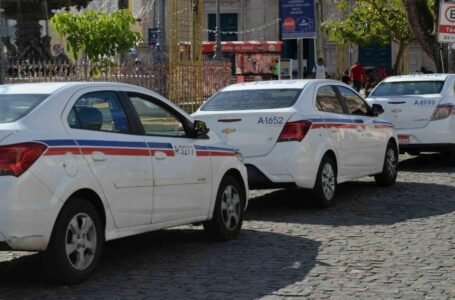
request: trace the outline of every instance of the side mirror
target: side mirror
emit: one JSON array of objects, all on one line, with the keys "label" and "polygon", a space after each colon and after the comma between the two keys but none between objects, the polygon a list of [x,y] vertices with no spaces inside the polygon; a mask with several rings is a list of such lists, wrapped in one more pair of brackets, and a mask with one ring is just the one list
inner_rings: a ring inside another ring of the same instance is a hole
[{"label": "side mirror", "polygon": [[372,107],[372,114],[375,116],[377,116],[383,113],[384,113],[384,111],[383,107],[379,104],[373,104]]},{"label": "side mirror", "polygon": [[209,131],[209,129],[204,121],[200,120],[195,120],[193,124],[193,135],[196,137],[204,137]]}]

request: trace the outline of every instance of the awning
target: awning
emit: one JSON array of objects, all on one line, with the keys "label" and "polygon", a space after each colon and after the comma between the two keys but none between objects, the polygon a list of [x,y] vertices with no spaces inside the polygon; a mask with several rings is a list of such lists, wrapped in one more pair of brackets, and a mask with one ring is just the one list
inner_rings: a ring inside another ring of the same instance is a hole
[{"label": "awning", "polygon": [[[225,42],[221,42],[221,51],[224,53],[281,53],[282,41],[265,41],[261,42],[259,41],[227,41]],[[212,41],[208,42],[206,41],[202,43],[202,50],[203,54],[209,54],[214,53],[214,49],[216,42]]]}]

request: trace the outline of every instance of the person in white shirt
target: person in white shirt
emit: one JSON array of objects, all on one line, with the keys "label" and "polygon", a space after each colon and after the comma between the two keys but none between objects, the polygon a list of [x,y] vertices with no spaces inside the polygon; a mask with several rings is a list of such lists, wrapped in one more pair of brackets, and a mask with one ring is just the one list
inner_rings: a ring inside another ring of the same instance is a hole
[{"label": "person in white shirt", "polygon": [[324,65],[324,61],[322,58],[318,58],[317,62],[318,63],[314,66],[313,71],[314,78],[319,79],[325,79],[326,77],[326,66]]}]

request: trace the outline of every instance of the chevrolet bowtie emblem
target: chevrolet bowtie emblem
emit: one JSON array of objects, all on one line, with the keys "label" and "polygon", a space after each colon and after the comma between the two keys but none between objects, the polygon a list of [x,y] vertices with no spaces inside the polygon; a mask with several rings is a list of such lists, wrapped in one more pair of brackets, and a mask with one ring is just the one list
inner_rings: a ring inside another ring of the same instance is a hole
[{"label": "chevrolet bowtie emblem", "polygon": [[222,133],[228,134],[232,133],[236,131],[236,129],[232,128],[224,128],[222,131]]}]

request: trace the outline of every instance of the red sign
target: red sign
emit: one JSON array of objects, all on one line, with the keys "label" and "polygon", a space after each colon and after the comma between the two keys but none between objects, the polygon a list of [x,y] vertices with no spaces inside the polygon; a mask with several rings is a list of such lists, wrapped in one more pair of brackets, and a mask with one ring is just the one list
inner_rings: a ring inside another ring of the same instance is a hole
[{"label": "red sign", "polygon": [[439,28],[439,32],[442,33],[455,33],[455,25],[440,25]]},{"label": "red sign", "polygon": [[[282,43],[281,41],[257,42],[253,41],[247,41],[245,42],[221,42],[221,48],[222,52],[229,53],[281,53],[281,49]],[[202,53],[207,54],[214,53],[215,42],[203,42],[202,47]]]},{"label": "red sign", "polygon": [[294,18],[290,17],[288,17],[284,20],[283,25],[283,27],[288,31],[295,31],[296,27],[296,23]]}]

